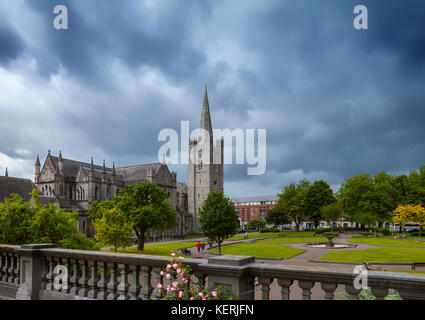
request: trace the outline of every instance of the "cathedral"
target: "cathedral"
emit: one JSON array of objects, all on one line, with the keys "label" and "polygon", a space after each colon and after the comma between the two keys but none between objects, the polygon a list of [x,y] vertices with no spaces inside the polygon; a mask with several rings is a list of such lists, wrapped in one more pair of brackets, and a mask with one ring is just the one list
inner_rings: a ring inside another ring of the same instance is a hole
[{"label": "cathedral", "polygon": [[[61,151],[57,157],[49,152],[42,166],[38,155],[35,164],[35,185],[40,191],[42,197],[52,199],[66,210],[79,211],[79,231],[93,238],[94,234],[94,229],[88,217],[88,208],[92,202],[110,198],[116,195],[123,186],[135,184],[147,180],[167,190],[170,202],[177,212],[178,228],[168,231],[165,236],[169,238],[183,237],[188,234],[200,232],[198,224],[197,211],[211,190],[223,191],[223,140],[213,141],[213,133],[207,89],[206,85],[201,117],[199,136],[189,140],[189,151],[196,156],[189,158],[188,173],[188,184],[177,182],[177,172],[171,172],[165,162],[121,167],[115,167],[115,163],[109,168],[103,160],[103,165],[95,165],[92,157],[90,163],[67,159],[63,157]],[[153,237],[159,235],[147,235]]]}]

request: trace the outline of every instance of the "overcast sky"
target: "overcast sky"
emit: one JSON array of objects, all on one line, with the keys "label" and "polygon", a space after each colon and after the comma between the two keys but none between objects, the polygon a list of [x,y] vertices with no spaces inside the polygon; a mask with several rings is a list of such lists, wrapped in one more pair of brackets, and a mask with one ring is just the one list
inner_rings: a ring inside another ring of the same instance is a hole
[{"label": "overcast sky", "polygon": [[[225,192],[232,197],[276,194],[285,185],[306,178],[312,180],[324,179],[335,188],[347,178],[359,173],[385,170],[391,173],[407,172],[425,163],[425,2],[418,0],[355,1],[347,0],[223,0],[161,1],[157,0],[123,1],[91,0],[0,0],[0,173],[7,165],[11,176],[33,178],[36,154],[43,162],[50,148],[55,156],[61,150],[65,158],[89,162],[91,155],[99,165],[104,158],[110,167],[114,160],[118,166],[156,162],[159,147],[158,134],[164,128],[180,129],[180,120],[190,120],[192,130],[199,126],[205,80],[208,84],[212,121],[215,128],[267,129],[267,170],[263,176],[248,176],[245,165],[229,165],[225,167]],[[59,4],[65,4],[69,11],[69,30],[53,29],[53,8]],[[353,28],[354,8],[358,4],[366,5],[369,12],[369,30],[358,31]],[[187,165],[170,166],[177,171],[179,181],[187,182]]]}]

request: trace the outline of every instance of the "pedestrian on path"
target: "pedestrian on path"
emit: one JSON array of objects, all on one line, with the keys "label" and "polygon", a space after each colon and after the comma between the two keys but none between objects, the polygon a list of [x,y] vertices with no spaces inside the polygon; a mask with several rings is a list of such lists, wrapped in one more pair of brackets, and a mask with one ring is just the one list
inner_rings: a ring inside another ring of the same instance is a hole
[{"label": "pedestrian on path", "polygon": [[198,244],[197,242],[196,246],[199,254],[200,252],[201,244],[198,240]]},{"label": "pedestrian on path", "polygon": [[201,245],[202,250],[201,251],[203,255],[205,253],[205,249],[206,245],[203,241]]}]

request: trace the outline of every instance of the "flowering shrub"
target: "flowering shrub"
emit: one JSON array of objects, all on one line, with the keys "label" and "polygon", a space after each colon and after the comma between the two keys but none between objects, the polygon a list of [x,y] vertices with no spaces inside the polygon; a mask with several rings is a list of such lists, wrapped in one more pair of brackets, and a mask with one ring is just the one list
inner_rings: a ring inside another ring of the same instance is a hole
[{"label": "flowering shrub", "polygon": [[231,300],[232,298],[230,290],[226,287],[220,286],[214,290],[202,287],[191,281],[191,275],[194,273],[188,265],[183,264],[184,257],[176,257],[175,253],[171,250],[171,257],[169,264],[159,273],[164,277],[164,281],[170,284],[164,285],[158,282],[157,289],[162,295],[163,300]]}]

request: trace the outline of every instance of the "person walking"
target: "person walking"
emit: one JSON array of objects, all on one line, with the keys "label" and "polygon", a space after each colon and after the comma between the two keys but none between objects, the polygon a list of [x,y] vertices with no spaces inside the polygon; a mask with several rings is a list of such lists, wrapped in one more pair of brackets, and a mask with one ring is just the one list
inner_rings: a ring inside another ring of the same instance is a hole
[{"label": "person walking", "polygon": [[202,250],[201,251],[203,255],[205,253],[205,249],[206,245],[204,242],[202,242],[201,247]]},{"label": "person walking", "polygon": [[198,251],[198,253],[200,253],[201,243],[198,241],[196,245],[196,247]]}]

